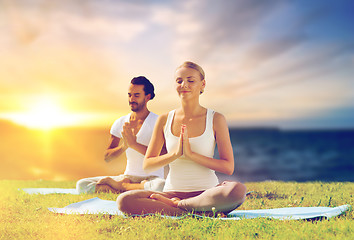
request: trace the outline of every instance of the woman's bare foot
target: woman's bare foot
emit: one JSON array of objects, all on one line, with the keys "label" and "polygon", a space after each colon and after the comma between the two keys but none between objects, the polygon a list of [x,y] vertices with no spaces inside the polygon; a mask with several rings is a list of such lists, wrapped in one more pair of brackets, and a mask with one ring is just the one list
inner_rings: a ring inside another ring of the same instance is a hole
[{"label": "woman's bare foot", "polygon": [[154,200],[160,201],[164,203],[173,207],[178,207],[178,203],[182,200],[180,199],[175,197],[170,199],[171,198],[168,198],[162,195],[157,193],[154,193],[150,195],[151,200],[152,199],[156,199]]}]

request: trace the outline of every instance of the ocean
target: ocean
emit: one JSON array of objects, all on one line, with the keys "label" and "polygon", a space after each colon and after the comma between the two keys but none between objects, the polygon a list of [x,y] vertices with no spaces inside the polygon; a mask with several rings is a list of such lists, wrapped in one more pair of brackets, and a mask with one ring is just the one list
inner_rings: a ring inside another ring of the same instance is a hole
[{"label": "ocean", "polygon": [[[287,131],[274,128],[256,128],[242,129],[230,129],[230,135],[235,157],[235,170],[232,176],[218,174],[220,181],[230,179],[245,182],[274,180],[287,181],[297,181],[301,182],[308,181],[354,181],[354,130],[299,130]],[[76,180],[86,177],[108,175],[116,175],[122,173],[125,168],[125,157],[106,163],[103,159],[103,154],[109,142],[109,128],[78,128],[56,129],[49,132],[29,129],[0,120],[0,158],[2,165],[0,169],[0,179],[35,180],[39,179],[50,180]]]},{"label": "ocean", "polygon": [[354,182],[354,130],[282,130],[274,128],[259,128],[251,129],[230,129],[230,136],[234,152],[235,162],[235,172],[231,177],[222,174],[218,174],[220,179],[234,179],[245,182],[273,180],[288,181],[297,181],[301,182],[308,181],[338,181],[342,182],[347,181]]}]

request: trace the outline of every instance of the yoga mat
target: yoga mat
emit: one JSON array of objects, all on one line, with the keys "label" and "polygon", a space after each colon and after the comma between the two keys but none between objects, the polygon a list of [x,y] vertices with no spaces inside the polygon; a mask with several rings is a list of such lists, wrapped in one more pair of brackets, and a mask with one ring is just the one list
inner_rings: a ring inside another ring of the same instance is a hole
[{"label": "yoga mat", "polygon": [[72,189],[58,188],[22,188],[24,189],[19,189],[25,191],[26,193],[33,194],[72,194],[76,195],[79,194],[76,189]]},{"label": "yoga mat", "polygon": [[119,215],[123,215],[123,213],[119,211],[117,205],[115,201],[105,200],[103,200],[97,197],[83,201],[71,204],[63,208],[47,208],[51,211],[55,213],[72,214],[100,214]]},{"label": "yoga mat", "polygon": [[[338,207],[304,207],[282,208],[271,209],[253,210],[235,210],[228,214],[228,218],[218,218],[224,220],[237,220],[255,218],[261,217],[266,218],[278,219],[283,220],[289,220],[308,219],[320,217],[330,218],[342,214],[350,208],[350,205],[343,205]],[[55,213],[68,214],[100,214],[119,215],[124,216],[124,214],[117,209],[116,201],[103,200],[96,197],[91,199],[76,203],[71,204],[63,208],[47,208],[51,211]],[[182,218],[180,217],[163,216],[163,217],[178,218]],[[200,217],[204,216],[195,215],[193,216]]]},{"label": "yoga mat", "polygon": [[[76,189],[57,188],[24,188],[22,189],[18,189],[27,192],[25,193],[34,194],[57,194],[55,193],[62,194],[73,194],[75,195],[79,194]],[[249,191],[251,192],[247,192],[246,196],[247,195],[255,191]]]}]

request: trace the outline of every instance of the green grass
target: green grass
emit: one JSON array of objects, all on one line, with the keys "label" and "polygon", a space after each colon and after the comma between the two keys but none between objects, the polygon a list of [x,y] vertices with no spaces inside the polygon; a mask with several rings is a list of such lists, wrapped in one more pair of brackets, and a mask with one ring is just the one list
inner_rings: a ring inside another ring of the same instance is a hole
[{"label": "green grass", "polygon": [[[157,216],[130,218],[124,218],[120,216],[94,215],[65,215],[55,214],[47,210],[47,207],[63,207],[72,203],[92,198],[97,196],[107,200],[116,200],[116,194],[105,194],[63,195],[59,194],[39,195],[30,195],[18,190],[18,188],[35,187],[46,187],[75,188],[75,182],[33,181],[13,181],[1,180],[0,185],[0,239],[107,239],[111,238],[122,239],[255,239],[353,239],[354,215],[351,209],[343,215],[326,220],[315,221],[297,220],[282,221],[262,218],[254,219],[246,219],[238,221],[225,221],[218,219],[199,219],[188,217],[176,220],[162,218]],[[254,191],[239,209],[260,209],[286,207],[326,206],[331,207],[347,204],[353,205],[354,183],[337,183],[311,182],[307,183],[287,182],[273,182],[266,182],[246,183],[249,191]]]}]

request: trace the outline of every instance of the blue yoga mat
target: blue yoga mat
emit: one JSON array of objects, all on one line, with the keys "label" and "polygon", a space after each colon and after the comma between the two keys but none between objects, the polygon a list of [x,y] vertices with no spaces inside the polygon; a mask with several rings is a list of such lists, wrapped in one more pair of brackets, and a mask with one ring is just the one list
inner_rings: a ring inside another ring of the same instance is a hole
[{"label": "blue yoga mat", "polygon": [[19,189],[25,191],[26,193],[33,194],[75,194],[73,195],[79,194],[76,189],[56,188],[22,188],[24,189]]},{"label": "blue yoga mat", "polygon": [[[18,190],[22,190],[29,194],[44,194],[42,195],[49,194],[72,194],[76,195],[79,194],[77,190],[75,189],[57,188],[24,188]],[[251,191],[246,194],[247,195],[253,192],[254,191]]]},{"label": "blue yoga mat", "polygon": [[[282,220],[288,220],[309,219],[313,218],[322,217],[329,218],[337,216],[343,213],[349,209],[351,205],[343,205],[338,207],[303,207],[281,208],[272,209],[250,210],[235,210],[228,214],[227,218],[218,218],[224,220],[236,220],[256,218],[260,217],[267,218],[277,219]],[[47,208],[51,211],[55,213],[68,214],[100,214],[119,215],[124,216],[124,214],[118,210],[117,206],[115,201],[103,200],[98,197],[71,204],[63,208]],[[182,218],[180,217],[163,216],[163,217],[176,218]]]}]

